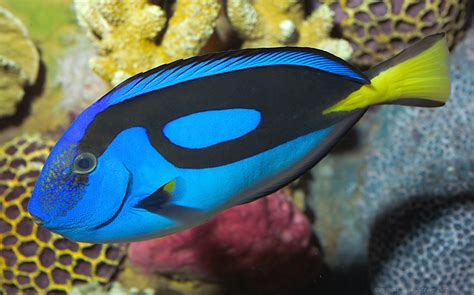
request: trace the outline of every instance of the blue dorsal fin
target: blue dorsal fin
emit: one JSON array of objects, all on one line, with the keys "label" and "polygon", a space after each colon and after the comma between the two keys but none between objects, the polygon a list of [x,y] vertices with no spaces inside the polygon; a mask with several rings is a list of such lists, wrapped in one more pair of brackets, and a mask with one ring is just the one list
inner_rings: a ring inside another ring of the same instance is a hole
[{"label": "blue dorsal fin", "polygon": [[312,68],[337,75],[365,84],[370,83],[367,77],[360,71],[343,60],[335,56],[324,51],[310,48],[296,47],[284,47],[280,48],[249,49],[230,51],[194,57],[184,60],[179,60],[166,65],[160,66],[147,72],[141,73],[124,81],[110,92],[103,98],[103,102],[108,105],[112,105],[140,95],[184,82],[205,77],[247,69],[259,67],[276,66],[302,66]]}]

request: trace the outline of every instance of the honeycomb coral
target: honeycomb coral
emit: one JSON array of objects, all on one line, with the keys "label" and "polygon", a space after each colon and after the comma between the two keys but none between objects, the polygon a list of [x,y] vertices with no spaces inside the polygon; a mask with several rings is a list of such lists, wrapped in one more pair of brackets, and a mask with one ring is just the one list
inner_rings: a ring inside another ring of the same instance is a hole
[{"label": "honeycomb coral", "polygon": [[171,18],[167,19],[167,14],[163,8],[146,0],[100,0],[96,1],[88,0],[74,0],[79,23],[89,31],[89,36],[98,44],[100,56],[91,60],[91,65],[94,71],[111,82],[115,85],[130,76],[168,62],[198,54],[213,34],[220,8],[220,0],[186,1],[176,1]]},{"label": "honeycomb coral", "polygon": [[24,87],[33,84],[36,80],[39,68],[39,55],[33,43],[30,39],[27,31],[23,24],[16,17],[6,10],[0,7],[0,117],[4,116],[13,115],[16,111],[16,105],[24,97]]},{"label": "honeycomb coral", "polygon": [[330,52],[342,58],[347,59],[351,56],[352,50],[348,42],[344,40],[334,39],[329,36],[332,26],[334,13],[326,5],[322,5],[305,18],[303,1],[287,0],[269,1],[271,0],[228,0],[226,9],[228,17],[234,28],[244,40],[243,48],[254,47],[289,46],[302,46],[319,48]]},{"label": "honeycomb coral", "polygon": [[359,0],[321,0],[322,3],[329,4],[336,12],[336,19],[341,28],[343,37],[352,42],[354,48],[353,61],[362,66],[372,66],[394,55],[415,41],[434,33],[443,31],[447,33],[447,39],[450,46],[459,41],[462,36],[467,17],[469,0],[434,0],[430,1],[404,0],[365,1]]},{"label": "honeycomb coral", "polygon": [[474,290],[473,269],[474,233],[472,226],[474,222],[474,203],[471,195],[445,199],[436,197],[430,200],[419,200],[410,202],[399,207],[382,217],[374,228],[370,243],[370,273],[372,284],[372,289],[376,295],[397,294],[416,294],[425,289],[427,294],[472,294]]},{"label": "honeycomb coral", "polygon": [[22,135],[5,144],[0,150],[0,235],[1,239],[0,248],[0,293],[13,294],[42,294],[49,292],[56,294],[67,293],[74,285],[91,281],[108,282],[116,270],[125,252],[122,246],[78,243],[67,240],[62,237],[34,224],[26,210],[28,201],[33,187],[42,165],[54,142],[38,135]]}]

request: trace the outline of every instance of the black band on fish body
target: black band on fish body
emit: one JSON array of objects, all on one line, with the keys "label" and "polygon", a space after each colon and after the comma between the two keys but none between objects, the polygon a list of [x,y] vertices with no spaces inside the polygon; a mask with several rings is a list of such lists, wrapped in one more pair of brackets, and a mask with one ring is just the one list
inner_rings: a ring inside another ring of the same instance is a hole
[{"label": "black band on fish body", "polygon": [[[248,158],[307,134],[333,125],[349,116],[353,112],[345,112],[322,115],[324,110],[361,87],[361,83],[347,78],[311,68],[299,66],[269,66],[242,70],[193,80],[144,94],[111,106],[97,115],[88,127],[84,136],[79,143],[79,150],[87,150],[99,157],[118,134],[126,129],[139,126],[144,127],[154,148],[175,166],[183,168],[208,168],[228,164]],[[203,111],[230,109],[235,108],[255,109],[261,113],[261,121],[258,128],[239,138],[201,149],[190,149],[181,147],[170,142],[163,134],[163,127],[169,122],[184,116]]]},{"label": "black band on fish body", "polygon": [[364,108],[353,112],[345,119],[335,124],[333,130],[325,137],[324,141],[298,161],[283,171],[273,177],[268,178],[263,182],[249,188],[241,193],[240,197],[236,197],[235,200],[244,200],[237,203],[231,204],[228,207],[235,205],[243,204],[254,201],[259,198],[270,194],[282,188],[299,177],[318,163],[323,158],[324,158],[337,143],[360,119],[364,115],[368,108]]}]

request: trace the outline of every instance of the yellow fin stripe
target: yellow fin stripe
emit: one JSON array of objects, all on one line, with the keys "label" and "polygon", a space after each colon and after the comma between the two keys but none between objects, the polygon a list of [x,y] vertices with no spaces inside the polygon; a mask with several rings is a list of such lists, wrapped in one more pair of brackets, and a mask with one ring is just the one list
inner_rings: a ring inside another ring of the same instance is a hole
[{"label": "yellow fin stripe", "polygon": [[169,193],[172,193],[174,191],[175,185],[176,180],[173,180],[169,182],[163,187],[163,190]]},{"label": "yellow fin stripe", "polygon": [[419,54],[408,59],[385,70],[380,73],[375,77],[371,79],[371,84],[365,85],[334,105],[323,111],[323,114],[334,112],[349,111],[356,109],[401,99],[413,99],[435,101],[445,103],[449,97],[450,89],[448,58],[449,53],[447,47],[445,39],[442,38],[427,49]]}]

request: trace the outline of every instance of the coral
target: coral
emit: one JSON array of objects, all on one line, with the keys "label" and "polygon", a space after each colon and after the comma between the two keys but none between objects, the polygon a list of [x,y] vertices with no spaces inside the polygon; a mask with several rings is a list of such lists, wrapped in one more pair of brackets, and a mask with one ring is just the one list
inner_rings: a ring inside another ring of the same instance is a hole
[{"label": "coral", "polygon": [[208,223],[167,237],[141,242],[131,243],[129,250],[129,261],[145,273],[157,272],[189,279],[202,279],[221,282],[238,281],[243,285],[256,285],[281,289],[298,286],[310,283],[318,278],[320,265],[320,258],[318,250],[311,242],[311,226],[304,214],[294,207],[284,192],[280,191],[254,202],[229,209],[217,216]]},{"label": "coral", "polygon": [[[468,59],[470,62],[474,62],[474,30],[472,29],[471,29],[467,31],[466,38],[464,45],[466,48],[466,55]],[[474,28],[474,16],[472,19],[471,17],[471,22],[470,27],[473,28]]]},{"label": "coral", "polygon": [[474,232],[472,228],[474,221],[474,201],[472,195],[450,198],[438,198],[413,200],[381,216],[374,229],[370,243],[370,272],[374,294],[472,294],[474,290],[474,270],[472,266],[474,262]]},{"label": "coral", "polygon": [[117,84],[128,77],[157,66],[178,59],[192,56],[198,54],[213,34],[220,8],[220,0],[188,1],[176,1],[171,17],[167,20],[167,12],[160,6],[145,0],[129,0],[125,1],[117,0],[101,0],[97,1],[87,0],[74,0],[79,23],[88,30],[91,37],[98,45],[100,56],[91,60],[91,65],[94,71],[114,84]]},{"label": "coral", "polygon": [[39,55],[33,43],[30,39],[27,31],[22,22],[4,8],[0,7],[0,117],[12,115],[16,112],[16,105],[24,97],[24,87],[34,84],[37,78],[39,67]]},{"label": "coral", "polygon": [[131,265],[129,261],[124,262],[123,270],[118,275],[117,280],[124,289],[131,290],[142,290],[142,292],[146,290],[153,289],[156,294],[175,294],[198,295],[213,295],[228,294],[230,295],[235,294],[228,291],[228,286],[222,286],[216,283],[199,280],[190,280],[176,279],[155,273],[146,274]]},{"label": "coral", "polygon": [[382,109],[375,119],[378,123],[372,134],[372,147],[368,156],[370,169],[366,170],[365,181],[363,191],[368,201],[368,211],[373,212],[378,208],[385,208],[395,201],[402,202],[414,196],[449,196],[474,191],[474,171],[469,169],[474,163],[472,151],[474,147],[474,106],[472,98],[474,94],[474,63],[466,58],[467,44],[463,41],[450,58],[451,96],[445,107],[437,109],[430,109],[387,107]]},{"label": "coral", "polygon": [[330,52],[342,58],[347,59],[351,56],[352,50],[348,42],[344,40],[334,39],[329,36],[332,26],[334,13],[325,5],[321,5],[318,10],[314,10],[305,20],[304,5],[304,1],[286,0],[271,1],[269,0],[229,0],[226,7],[228,17],[233,26],[244,40],[243,47],[300,46],[319,48]]},{"label": "coral", "polygon": [[14,294],[18,293],[29,294],[52,292],[56,294],[65,293],[69,291],[73,285],[93,281],[108,282],[117,269],[125,253],[123,247],[116,245],[99,245],[73,242],[34,224],[26,209],[31,192],[44,161],[54,143],[51,139],[38,135],[22,135],[4,144],[0,150],[0,234],[1,238],[0,251],[0,293]]},{"label": "coral", "polygon": [[126,294],[133,295],[152,295],[156,294],[154,290],[150,288],[147,288],[143,290],[140,290],[136,288],[132,288],[128,289],[123,286],[118,282],[113,282],[110,287],[111,288],[106,288],[97,282],[91,282],[89,283],[73,287],[69,295],[86,295],[91,294],[98,295],[119,294],[128,295]]},{"label": "coral", "polygon": [[[446,106],[436,111],[406,108],[388,108],[383,110],[378,118],[381,123],[375,133],[372,151],[367,164],[371,167],[364,176],[365,181],[362,191],[366,199],[366,215],[376,219],[370,242],[369,260],[371,268],[372,286],[375,294],[388,294],[384,290],[401,290],[407,293],[414,286],[428,290],[444,290],[443,292],[459,294],[472,294],[474,290],[473,274],[474,256],[472,251],[474,247],[474,233],[473,229],[474,213],[473,197],[474,193],[474,125],[474,61],[466,58],[472,39],[465,39],[456,49],[450,59],[450,70],[452,82],[451,96]],[[390,230],[392,237],[388,238],[385,233]]]},{"label": "coral", "polygon": [[438,0],[428,1],[406,0],[363,1],[359,0],[320,0],[320,2],[330,5],[336,13],[336,19],[341,29],[343,37],[351,42],[354,47],[353,62],[363,66],[372,66],[394,55],[415,41],[430,34],[443,31],[447,33],[448,44],[452,45],[461,39],[467,16],[469,0]]},{"label": "coral", "polygon": [[[446,279],[442,284],[449,287],[460,283],[452,277],[474,262],[463,258],[467,245],[460,241],[456,235],[466,229],[473,230],[468,220],[472,206],[459,196],[474,196],[474,138],[474,75],[474,59],[468,59],[468,53],[472,46],[474,35],[472,30],[467,33],[468,38],[457,45],[450,58],[450,72],[452,84],[450,99],[444,107],[437,109],[427,109],[393,106],[386,106],[368,113],[347,137],[338,150],[328,156],[313,169],[315,181],[312,185],[312,197],[308,202],[314,209],[316,217],[315,230],[321,243],[325,258],[331,268],[345,273],[349,278],[365,272],[370,257],[374,294],[385,294],[383,288],[392,287],[397,289],[403,281],[407,288],[417,282],[422,282],[425,287],[444,286],[428,277],[436,272]],[[425,259],[445,254],[450,260],[451,269],[429,261],[430,271],[416,271],[407,277],[406,267],[419,267],[428,260]],[[456,219],[462,225],[451,235],[440,235],[448,228],[454,227]],[[421,219],[406,221],[396,217],[409,215],[410,210]],[[455,207],[447,208],[462,203],[466,208],[459,210]],[[400,236],[404,229],[411,230],[412,234]],[[438,212],[436,217],[426,211],[430,208]],[[384,257],[390,249],[395,247],[388,260]],[[387,239],[387,235],[394,236],[379,246],[379,242]],[[378,225],[384,218],[388,220],[384,225]],[[389,242],[399,243],[388,247]],[[377,275],[377,269],[385,269]],[[370,226],[375,223],[374,232]],[[426,209],[420,209],[421,203]],[[416,247],[409,247],[416,242]]]},{"label": "coral", "polygon": [[109,87],[105,82],[90,69],[88,62],[96,53],[90,42],[83,37],[77,37],[77,42],[74,47],[68,49],[62,57],[58,61],[58,72],[56,76],[56,81],[62,88],[65,94],[60,103],[61,111],[65,110],[74,116],[80,112],[99,97],[103,96],[107,91]]}]

